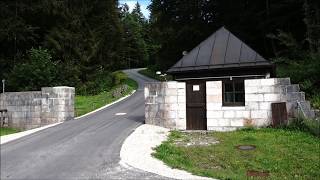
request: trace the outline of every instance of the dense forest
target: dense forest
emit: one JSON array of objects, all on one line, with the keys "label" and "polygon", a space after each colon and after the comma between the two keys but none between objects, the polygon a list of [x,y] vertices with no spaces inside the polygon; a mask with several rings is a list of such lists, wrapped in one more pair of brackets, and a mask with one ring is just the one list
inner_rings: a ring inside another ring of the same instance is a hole
[{"label": "dense forest", "polygon": [[0,77],[6,79],[8,91],[36,90],[44,86],[66,85],[77,87],[77,92],[82,94],[85,93],[93,94],[112,86],[112,76],[111,72],[121,69],[146,66],[149,58],[149,50],[146,42],[151,40],[147,33],[148,25],[147,21],[142,14],[138,3],[130,14],[127,6],[119,7],[117,2],[113,0],[52,0],[48,1],[38,0],[5,0],[0,2],[0,47],[1,51],[0,58]]},{"label": "dense forest", "polygon": [[128,5],[119,5],[119,1],[113,0],[1,0],[0,5],[0,77],[7,80],[7,89],[11,91],[32,90],[38,89],[43,86],[65,85],[77,87],[77,93],[86,93],[93,94],[112,86],[112,72],[121,69],[147,66],[155,70],[165,70],[181,58],[183,51],[188,51],[220,27],[224,26],[264,56],[276,63],[278,76],[290,76],[295,83],[300,83],[303,89],[311,96],[316,96],[320,100],[320,1],[316,0],[222,0],[152,0],[149,9],[151,13],[149,18],[144,17],[138,4],[130,11]]}]

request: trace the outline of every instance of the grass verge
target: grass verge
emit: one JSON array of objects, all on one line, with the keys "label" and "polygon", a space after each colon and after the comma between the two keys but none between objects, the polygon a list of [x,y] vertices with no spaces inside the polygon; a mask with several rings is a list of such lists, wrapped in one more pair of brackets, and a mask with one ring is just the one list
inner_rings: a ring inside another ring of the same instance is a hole
[{"label": "grass verge", "polygon": [[[267,129],[251,130],[242,130],[231,132],[211,132],[205,135],[197,133],[184,133],[175,131],[171,133],[167,141],[156,148],[156,152],[153,155],[164,162],[171,167],[185,170],[197,175],[223,179],[231,179],[242,180],[253,178],[247,176],[247,171],[269,172],[269,176],[263,179],[320,179],[320,155],[320,139],[307,133],[296,131],[292,131],[280,129]],[[201,146],[181,146],[178,142],[188,142],[194,136],[199,139],[206,138],[210,136],[221,142],[213,145]],[[238,145],[252,145],[256,146],[256,150],[245,151],[234,148]],[[252,179],[258,179],[256,176]]]},{"label": "grass verge", "polygon": [[14,128],[4,127],[0,127],[0,136],[2,136],[15,133],[19,132],[19,130]]},{"label": "grass verge", "polygon": [[174,78],[170,75],[167,75],[166,78],[160,76],[156,74],[156,72],[150,69],[142,69],[144,70],[139,70],[138,73],[139,73],[150,78],[151,78],[155,79],[159,81],[163,81],[168,80],[166,81],[170,81]]},{"label": "grass verge", "polygon": [[[117,100],[118,99],[127,95],[138,88],[138,86],[137,82],[132,79],[128,78],[123,83],[114,87],[108,91],[105,91],[100,93],[96,95],[86,96],[77,95],[75,99],[75,113],[76,117],[78,117],[92,111],[112,102]],[[127,88],[123,89],[123,85],[127,85]]]}]

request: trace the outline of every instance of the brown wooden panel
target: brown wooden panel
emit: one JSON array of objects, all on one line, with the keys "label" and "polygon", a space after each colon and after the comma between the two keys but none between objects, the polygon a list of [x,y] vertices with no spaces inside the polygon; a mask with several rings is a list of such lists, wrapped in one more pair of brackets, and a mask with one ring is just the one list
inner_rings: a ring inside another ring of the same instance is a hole
[{"label": "brown wooden panel", "polygon": [[206,108],[206,82],[204,81],[187,81],[186,86],[186,105],[187,125],[187,129],[190,130],[205,130],[207,129]]},{"label": "brown wooden panel", "polygon": [[281,126],[282,125],[286,125],[288,121],[288,117],[287,113],[286,104],[285,102],[280,102],[282,103],[273,103],[271,104],[272,112],[272,123],[273,127]]}]

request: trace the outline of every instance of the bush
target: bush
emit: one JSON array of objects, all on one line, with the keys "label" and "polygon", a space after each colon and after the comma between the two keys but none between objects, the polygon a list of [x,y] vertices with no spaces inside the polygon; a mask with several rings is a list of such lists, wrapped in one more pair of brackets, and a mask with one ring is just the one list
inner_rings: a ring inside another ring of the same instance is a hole
[{"label": "bush", "polygon": [[124,83],[124,82],[128,77],[124,72],[120,71],[116,71],[112,73],[112,77],[113,85],[118,85]]},{"label": "bush", "polygon": [[92,75],[88,81],[81,84],[76,88],[77,91],[75,92],[79,95],[96,95],[102,92],[107,91],[109,90],[107,89],[111,89],[112,85],[112,78],[109,72],[99,72],[96,74]]},{"label": "bush", "polygon": [[8,89],[11,91],[39,90],[41,87],[50,86],[54,85],[56,83],[56,79],[58,75],[56,68],[57,64],[52,61],[52,57],[48,50],[40,47],[37,49],[32,48],[28,53],[28,58],[26,62],[15,65],[12,71],[6,77],[8,85]]},{"label": "bush", "polygon": [[311,103],[314,108],[316,109],[320,109],[320,94],[315,94],[311,99]]},{"label": "bush", "polygon": [[277,65],[277,76],[280,77],[290,77],[292,82],[295,83],[299,83],[302,90],[306,92],[309,96],[312,96],[319,93],[320,89],[320,70],[319,72],[320,66],[320,54],[309,54],[297,59],[280,58],[274,59],[274,61]]},{"label": "bush", "polygon": [[310,133],[316,136],[320,137],[320,123],[319,119],[310,119],[306,118],[299,114],[297,118],[293,118],[289,120],[289,124],[286,128],[293,130],[297,130]]}]

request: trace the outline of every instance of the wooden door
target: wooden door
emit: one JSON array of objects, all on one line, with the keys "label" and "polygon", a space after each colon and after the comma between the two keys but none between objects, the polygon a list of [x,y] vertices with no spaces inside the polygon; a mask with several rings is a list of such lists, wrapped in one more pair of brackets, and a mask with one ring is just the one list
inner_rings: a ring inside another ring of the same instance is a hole
[{"label": "wooden door", "polygon": [[288,121],[288,117],[287,113],[286,104],[285,102],[282,102],[278,103],[273,103],[271,104],[272,114],[272,123],[273,127],[279,127],[277,126],[287,125]]},{"label": "wooden door", "polygon": [[200,81],[196,80],[198,81],[187,81],[186,84],[186,104],[187,126],[187,130],[205,130],[207,129],[206,108],[206,82],[204,81]]}]

